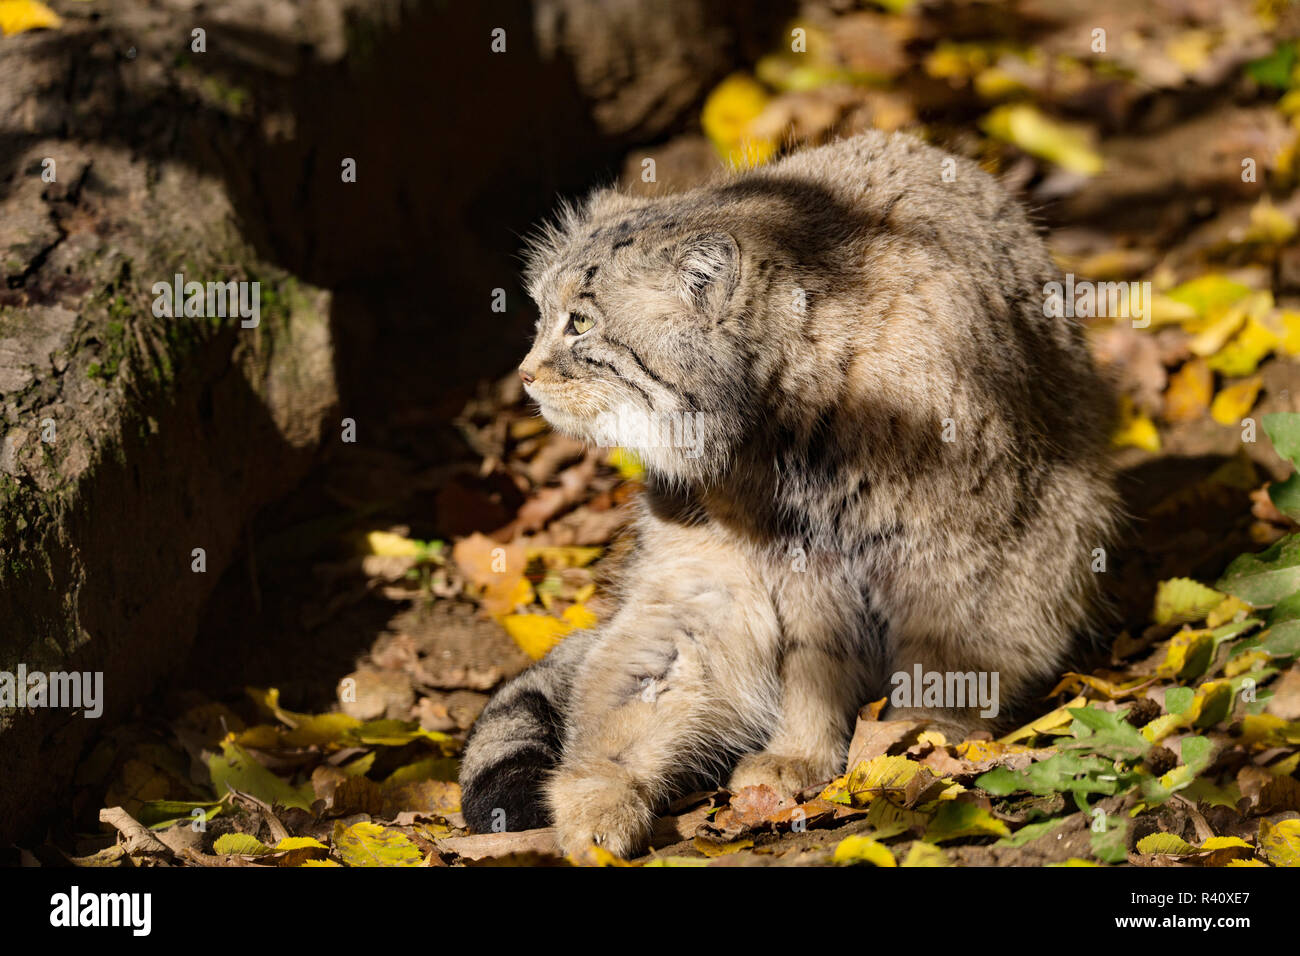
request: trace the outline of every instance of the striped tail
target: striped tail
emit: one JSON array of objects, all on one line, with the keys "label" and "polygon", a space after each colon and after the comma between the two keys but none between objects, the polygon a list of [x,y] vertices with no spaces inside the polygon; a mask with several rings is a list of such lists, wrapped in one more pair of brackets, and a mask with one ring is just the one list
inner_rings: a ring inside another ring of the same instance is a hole
[{"label": "striped tail", "polygon": [[547,773],[557,764],[561,752],[567,703],[576,673],[595,637],[596,631],[580,631],[569,636],[540,661],[500,688],[478,717],[467,740],[459,774],[462,797],[462,812],[469,825],[477,832],[516,831],[551,825],[551,814],[541,789]]}]

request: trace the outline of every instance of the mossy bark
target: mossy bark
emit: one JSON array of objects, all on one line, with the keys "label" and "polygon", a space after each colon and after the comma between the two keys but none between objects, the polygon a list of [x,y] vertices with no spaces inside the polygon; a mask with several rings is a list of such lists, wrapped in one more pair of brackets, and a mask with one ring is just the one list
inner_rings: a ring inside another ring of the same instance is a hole
[{"label": "mossy bark", "polygon": [[[553,206],[557,191],[571,195],[612,174],[632,143],[659,140],[682,127],[713,83],[768,43],[794,2],[765,0],[742,10],[704,0],[592,3],[587,0],[503,0],[494,4],[360,0],[232,0],[195,15],[147,0],[57,4],[64,27],[0,40],[0,670],[103,672],[105,700],[99,723],[64,710],[0,708],[0,843],[31,827],[72,775],[90,732],[124,714],[187,654],[205,601],[256,511],[293,490],[326,439],[338,440],[341,418],[384,407],[383,389],[428,390],[430,401],[456,380],[498,373],[517,352],[533,319],[515,282],[519,235]],[[187,281],[259,281],[263,305],[260,326],[247,330],[234,318],[156,317],[152,287],[181,273]],[[507,315],[488,312],[496,286],[511,290]],[[356,183],[340,176],[346,159],[357,161]],[[504,54],[490,46],[496,29],[507,31]],[[207,570],[193,570],[199,548]]]}]

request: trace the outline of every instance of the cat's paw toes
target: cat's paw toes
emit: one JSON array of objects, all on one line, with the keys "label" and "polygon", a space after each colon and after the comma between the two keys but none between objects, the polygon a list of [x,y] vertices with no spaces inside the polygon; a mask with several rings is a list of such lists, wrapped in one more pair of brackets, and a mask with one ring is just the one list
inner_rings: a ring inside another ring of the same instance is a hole
[{"label": "cat's paw toes", "polygon": [[760,752],[747,755],[740,760],[730,778],[726,788],[734,793],[746,786],[768,786],[782,796],[790,796],[807,787],[828,780],[834,772],[825,761],[815,761],[805,758]]},{"label": "cat's paw toes", "polygon": [[577,854],[594,844],[621,858],[629,858],[638,854],[645,848],[653,820],[652,809],[631,774],[624,768],[610,761],[601,761],[579,767],[563,766],[554,773],[546,789],[555,824],[557,843],[566,855]]}]

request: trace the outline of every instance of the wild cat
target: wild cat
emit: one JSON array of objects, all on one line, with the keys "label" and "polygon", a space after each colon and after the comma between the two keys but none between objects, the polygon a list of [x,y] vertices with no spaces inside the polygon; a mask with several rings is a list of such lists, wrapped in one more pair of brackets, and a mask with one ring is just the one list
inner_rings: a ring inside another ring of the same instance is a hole
[{"label": "wild cat", "polygon": [[[1077,635],[1093,623],[1099,588],[1093,556],[1109,543],[1116,503],[1105,448],[1112,408],[1107,387],[1093,366],[1079,325],[1045,308],[1045,285],[1060,275],[1019,205],[977,166],[905,136],[867,133],[676,195],[650,199],[599,190],[579,208],[564,208],[529,256],[528,288],[540,311],[535,342],[519,369],[528,393],[555,429],[605,445],[612,422],[690,420],[692,441],[641,444],[647,479],[615,614],[593,630],[577,633],[493,696],[471,734],[461,768],[464,814],[476,830],[521,829],[553,823],[567,853],[593,842],[624,856],[643,849],[655,811],[682,789],[704,783],[767,784],[786,794],[842,773],[856,710],[891,692],[892,674],[995,674],[1003,715],[1057,674]],[[982,725],[974,702],[948,707],[890,708],[885,717],[929,717],[954,737]]]}]

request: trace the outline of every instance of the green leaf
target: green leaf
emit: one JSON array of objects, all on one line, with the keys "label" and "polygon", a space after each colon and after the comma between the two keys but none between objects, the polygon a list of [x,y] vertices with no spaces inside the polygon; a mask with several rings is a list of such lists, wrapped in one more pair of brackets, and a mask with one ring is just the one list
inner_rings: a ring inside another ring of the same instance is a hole
[{"label": "green leaf", "polygon": [[994,845],[1017,848],[1021,847],[1049,833],[1056,828],[1063,822],[1063,818],[1055,818],[1023,826],[1013,834],[997,841]]},{"label": "green leaf", "polygon": [[1165,710],[1171,714],[1182,714],[1190,707],[1195,696],[1195,691],[1190,688],[1182,687],[1171,687],[1165,692]]},{"label": "green leaf", "polygon": [[1090,843],[1093,855],[1104,862],[1115,864],[1126,862],[1127,857],[1126,838],[1128,821],[1124,816],[1106,816],[1105,820],[1105,828],[1099,832],[1095,829],[1091,830]]},{"label": "green leaf", "polygon": [[1212,741],[1208,738],[1200,736],[1191,736],[1183,739],[1180,747],[1182,762],[1191,769],[1194,773],[1198,773],[1208,766],[1212,758],[1214,750]]},{"label": "green leaf", "polygon": [[226,855],[259,856],[274,853],[273,849],[250,835],[241,833],[226,833],[217,838],[214,844],[214,850],[217,854]]},{"label": "green leaf", "polygon": [[1255,607],[1272,606],[1300,590],[1300,535],[1293,534],[1282,539],[1262,552],[1240,556],[1231,563],[1216,587],[1238,597]]},{"label": "green leaf", "polygon": [[1245,72],[1260,85],[1284,90],[1289,88],[1292,70],[1296,60],[1296,46],[1291,42],[1283,42],[1268,56],[1248,63],[1245,68]]},{"label": "green leaf", "polygon": [[1259,647],[1273,657],[1284,658],[1291,658],[1300,656],[1300,620],[1286,620],[1274,626],[1270,626],[1261,637]]},{"label": "green leaf", "polygon": [[1147,753],[1152,745],[1139,731],[1124,719],[1128,709],[1111,712],[1092,706],[1085,708],[1071,708],[1069,712],[1081,726],[1075,734],[1075,740],[1063,739],[1057,742],[1058,749],[1062,751],[1084,751],[1100,754],[1115,760],[1135,761]]},{"label": "green leaf", "polygon": [[413,867],[423,865],[423,855],[417,846],[398,830],[385,828],[369,822],[361,822],[346,828],[340,823],[336,823],[333,835],[334,846],[341,859],[350,867]]},{"label": "green leaf", "polygon": [[402,746],[419,739],[425,739],[438,743],[451,742],[452,738],[448,734],[423,729],[417,722],[391,719],[379,719],[370,721],[350,729],[347,734],[350,741],[361,745]]},{"label": "green leaf", "polygon": [[1278,455],[1291,461],[1294,466],[1300,467],[1300,413],[1290,412],[1286,413],[1273,413],[1262,416],[1260,422]]},{"label": "green leaf", "polygon": [[208,766],[214,788],[219,795],[224,795],[229,788],[250,794],[269,804],[310,810],[314,798],[309,783],[302,788],[296,788],[257,762],[244,750],[235,744],[223,743],[223,754],[210,756]]},{"label": "green leaf", "polygon": [[1300,619],[1300,593],[1295,593],[1278,602],[1269,615],[1268,623],[1270,627],[1287,621]]},{"label": "green leaf", "polygon": [[154,829],[162,829],[180,822],[190,822],[199,818],[192,813],[196,809],[203,810],[202,819],[208,823],[222,812],[224,804],[220,802],[201,802],[166,800],[146,801],[134,815],[141,824]]},{"label": "green leaf", "polygon": [[1300,520],[1300,474],[1293,474],[1281,483],[1272,483],[1269,487],[1269,496],[1275,507],[1286,516],[1294,520]]},{"label": "green leaf", "polygon": [[1153,618],[1156,624],[1188,623],[1202,620],[1207,614],[1222,602],[1224,595],[1191,579],[1185,578],[1175,578],[1158,583]]},{"label": "green leaf", "polygon": [[1043,795],[1058,792],[1070,792],[1078,794],[1096,793],[1112,795],[1129,786],[1136,778],[1135,773],[1118,771],[1113,760],[1098,756],[1062,753],[1031,765],[1023,770],[1014,771],[1001,767],[990,770],[975,780],[976,786],[994,795],[1003,796],[1022,791]]},{"label": "green leaf", "polygon": [[975,804],[956,800],[943,802],[926,832],[924,839],[929,842],[938,843],[963,837],[991,835],[1005,837],[1010,836],[1010,830],[1005,823],[997,819],[987,810]]}]

